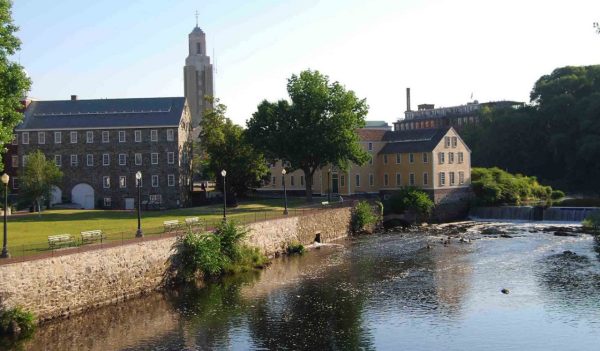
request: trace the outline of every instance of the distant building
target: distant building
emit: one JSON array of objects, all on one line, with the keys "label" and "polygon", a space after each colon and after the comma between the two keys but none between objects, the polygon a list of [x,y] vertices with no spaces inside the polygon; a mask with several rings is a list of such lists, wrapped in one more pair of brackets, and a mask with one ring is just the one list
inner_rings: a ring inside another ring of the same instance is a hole
[{"label": "distant building", "polygon": [[369,121],[367,120],[364,128],[369,129],[391,130],[392,130],[392,127],[385,121]]},{"label": "distant building", "polygon": [[[352,165],[348,171],[343,171],[334,167],[326,167],[315,172],[313,183],[313,194],[325,196],[331,193],[334,199],[339,195],[379,194],[384,195],[407,186],[415,186],[427,191],[436,203],[451,202],[467,198],[469,194],[471,175],[470,150],[451,126],[446,128],[403,131],[389,131],[365,128],[358,130],[362,146],[371,156],[371,160],[362,166]],[[265,192],[281,192],[283,188],[282,163],[280,161],[271,166],[271,182],[257,191]],[[305,186],[304,174],[299,169],[286,175],[286,189],[293,193],[302,194]]]},{"label": "distant building", "polygon": [[394,123],[394,130],[397,131],[449,127],[453,127],[459,130],[466,125],[478,122],[478,112],[483,106],[501,108],[518,108],[525,104],[521,102],[509,101],[503,101],[480,103],[476,100],[465,105],[454,106],[450,107],[436,108],[434,104],[420,104],[417,111],[410,110],[410,88],[407,88],[407,110],[404,119],[400,119]]},{"label": "distant building", "polygon": [[155,208],[172,208],[188,205],[191,186],[191,119],[184,97],[79,100],[73,95],[71,100],[57,101],[34,101],[27,107],[23,121],[15,130],[15,142],[18,146],[18,156],[12,160],[15,171],[12,176],[14,188],[19,189],[18,171],[27,163],[27,155],[36,150],[40,150],[60,168],[64,174],[61,186],[53,190],[51,204],[59,203],[63,200],[78,204],[83,208],[133,209],[137,196],[135,172],[142,171],[142,203]]},{"label": "distant building", "polygon": [[206,51],[206,35],[197,25],[188,36],[189,46],[189,54],[185,61],[184,74],[184,95],[189,105],[191,114],[193,128],[197,127],[201,120],[205,109],[209,109],[213,106],[205,100],[205,96],[214,96],[213,75],[213,66]]}]

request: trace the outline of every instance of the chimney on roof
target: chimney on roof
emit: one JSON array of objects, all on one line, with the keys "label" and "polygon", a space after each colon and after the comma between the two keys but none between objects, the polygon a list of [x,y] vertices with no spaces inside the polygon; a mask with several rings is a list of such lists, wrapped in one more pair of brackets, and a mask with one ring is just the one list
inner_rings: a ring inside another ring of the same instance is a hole
[{"label": "chimney on roof", "polygon": [[78,100],[78,96],[76,95],[71,95],[71,101],[75,101]]},{"label": "chimney on roof", "polygon": [[410,100],[410,88],[406,88],[406,103],[407,107],[406,109],[407,111],[411,111]]}]

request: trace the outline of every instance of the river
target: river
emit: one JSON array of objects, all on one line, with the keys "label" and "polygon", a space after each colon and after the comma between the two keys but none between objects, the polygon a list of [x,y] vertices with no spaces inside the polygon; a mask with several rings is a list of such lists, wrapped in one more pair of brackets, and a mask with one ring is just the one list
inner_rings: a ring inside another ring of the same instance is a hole
[{"label": "river", "polygon": [[[600,243],[587,234],[574,237],[555,236],[550,232],[533,231],[533,223],[503,224],[513,238],[479,236],[477,231],[465,234],[475,238],[469,243],[452,242],[444,246],[440,238],[421,233],[388,233],[349,239],[308,252],[301,256],[276,259],[270,267],[261,272],[241,275],[201,287],[188,287],[165,293],[157,293],[42,326],[31,339],[20,346],[25,350],[299,350],[355,350],[599,350],[600,341]],[[501,289],[508,289],[510,294],[502,294]]]}]

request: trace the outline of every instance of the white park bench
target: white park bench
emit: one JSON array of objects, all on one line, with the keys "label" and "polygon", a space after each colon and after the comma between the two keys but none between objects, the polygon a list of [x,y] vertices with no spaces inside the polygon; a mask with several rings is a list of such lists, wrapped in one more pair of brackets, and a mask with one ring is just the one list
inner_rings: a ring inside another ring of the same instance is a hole
[{"label": "white park bench", "polygon": [[169,220],[163,222],[164,226],[164,231],[166,232],[176,230],[178,229],[180,225],[179,220]]},{"label": "white park bench", "polygon": [[321,203],[322,207],[326,207],[330,204],[329,203],[328,201],[324,201],[322,202]]},{"label": "white park bench", "polygon": [[106,237],[102,231],[103,230],[93,230],[89,231],[84,231],[80,233],[81,235],[82,243],[84,244],[89,243],[100,240],[101,241]]},{"label": "white park bench", "polygon": [[58,234],[60,235],[56,235],[48,236],[48,241],[50,249],[51,248],[59,247],[63,245],[69,245],[74,242],[73,237],[69,234]]},{"label": "white park bench", "polygon": [[187,227],[192,228],[195,226],[197,226],[196,227],[200,225],[199,217],[188,217],[190,218],[186,218],[185,221]]}]

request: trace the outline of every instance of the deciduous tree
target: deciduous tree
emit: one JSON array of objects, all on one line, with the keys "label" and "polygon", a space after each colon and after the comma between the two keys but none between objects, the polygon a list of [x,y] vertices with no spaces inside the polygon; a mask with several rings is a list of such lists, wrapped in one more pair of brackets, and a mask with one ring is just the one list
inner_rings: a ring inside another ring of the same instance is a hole
[{"label": "deciduous tree", "polygon": [[45,156],[41,151],[38,150],[31,153],[27,156],[27,161],[22,171],[21,178],[21,193],[24,199],[35,204],[39,213],[41,210],[41,204],[44,199],[50,199],[52,187],[60,184],[63,174],[53,160],[47,160]]}]

